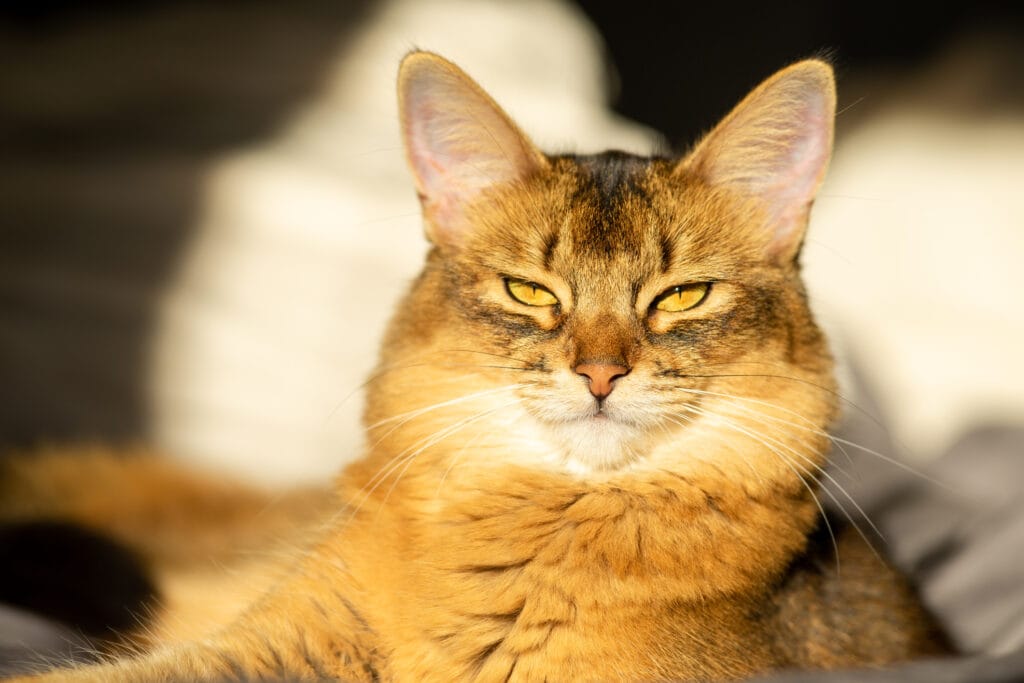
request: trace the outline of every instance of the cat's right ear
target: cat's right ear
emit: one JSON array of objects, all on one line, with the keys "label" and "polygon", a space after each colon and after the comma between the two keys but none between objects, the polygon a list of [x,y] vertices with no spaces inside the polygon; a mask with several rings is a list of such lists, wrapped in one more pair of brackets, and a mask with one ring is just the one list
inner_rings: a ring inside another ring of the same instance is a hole
[{"label": "cat's right ear", "polygon": [[415,178],[416,187],[423,207],[427,237],[435,244],[457,246],[469,228],[464,211],[486,188],[523,179],[548,166],[547,160],[495,102],[467,75],[452,63],[432,53],[417,51],[407,55],[401,63],[398,79],[398,93],[402,132],[407,156]]}]

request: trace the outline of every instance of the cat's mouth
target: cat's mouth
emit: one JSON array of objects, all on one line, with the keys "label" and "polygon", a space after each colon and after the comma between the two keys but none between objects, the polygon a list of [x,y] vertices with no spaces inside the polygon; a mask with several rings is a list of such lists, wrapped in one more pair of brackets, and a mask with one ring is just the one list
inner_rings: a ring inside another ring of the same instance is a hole
[{"label": "cat's mouth", "polygon": [[644,421],[628,403],[617,402],[606,399],[596,399],[592,401],[578,401],[569,405],[549,405],[537,406],[534,415],[542,422],[551,427],[584,429],[589,426],[604,425],[610,428],[614,426],[631,431],[641,430],[644,426]]},{"label": "cat's mouth", "polygon": [[629,427],[632,423],[613,409],[611,410],[602,405],[595,405],[593,407],[575,414],[570,413],[557,417],[549,415],[543,418],[542,421],[554,425],[583,427],[587,425],[600,424],[619,424]]}]

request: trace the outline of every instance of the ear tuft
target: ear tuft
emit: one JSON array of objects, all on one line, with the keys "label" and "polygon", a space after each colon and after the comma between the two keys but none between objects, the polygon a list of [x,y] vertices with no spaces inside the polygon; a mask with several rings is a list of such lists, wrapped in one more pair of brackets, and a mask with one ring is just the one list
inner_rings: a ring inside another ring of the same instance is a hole
[{"label": "ear tuft", "polygon": [[486,92],[454,64],[437,55],[417,50],[407,55],[401,64],[398,77],[398,91],[402,130],[406,152],[423,206],[428,238],[435,243],[457,243],[465,227],[464,210],[484,189],[525,178],[548,165],[546,159]]},{"label": "ear tuft", "polygon": [[766,209],[770,236],[768,256],[774,260],[795,259],[801,244],[811,203],[824,177],[832,147],[836,96],[832,68],[821,60],[806,60],[779,71],[756,88],[722,120],[678,167],[696,173],[711,185],[727,186],[744,195],[758,198]]}]

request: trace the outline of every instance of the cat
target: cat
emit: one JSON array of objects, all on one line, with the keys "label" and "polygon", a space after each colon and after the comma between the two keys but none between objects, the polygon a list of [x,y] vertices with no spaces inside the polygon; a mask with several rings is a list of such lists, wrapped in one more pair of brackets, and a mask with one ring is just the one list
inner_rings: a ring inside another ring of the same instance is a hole
[{"label": "cat", "polygon": [[830,157],[836,96],[831,66],[815,59],[795,63],[762,82],[681,160],[613,152],[582,156],[542,154],[483,89],[439,55],[417,50],[404,57],[398,76],[401,128],[431,247],[423,270],[395,311],[366,398],[367,452],[337,479],[334,508],[291,568],[267,581],[268,590],[222,628],[190,642],[156,646],[147,654],[43,675],[38,679],[136,681],[285,678],[359,681],[734,680],[787,668],[818,669],[885,664],[945,651],[942,635],[909,586],[859,535],[830,523],[817,499],[838,400],[827,342],[812,318],[798,261],[811,207]]}]

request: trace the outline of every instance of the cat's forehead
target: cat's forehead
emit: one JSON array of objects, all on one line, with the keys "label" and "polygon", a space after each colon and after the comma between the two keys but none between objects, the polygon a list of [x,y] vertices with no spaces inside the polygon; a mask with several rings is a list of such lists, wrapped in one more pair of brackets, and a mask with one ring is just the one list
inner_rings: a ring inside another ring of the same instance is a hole
[{"label": "cat's forehead", "polygon": [[746,250],[729,203],[715,202],[707,187],[679,172],[675,160],[610,151],[592,155],[566,155],[549,157],[550,167],[530,183],[512,187],[478,206],[477,223],[466,260],[529,279],[548,273],[563,278],[576,288],[595,280],[618,287],[632,287],[670,271],[685,278],[691,269],[708,271],[693,275],[716,276],[717,269],[704,267],[711,261],[731,261]]},{"label": "cat's forehead", "polygon": [[655,241],[660,200],[650,188],[652,176],[658,174],[663,160],[614,151],[599,154],[557,157],[554,161],[555,172],[563,175],[570,190],[566,199],[566,217],[553,226],[563,251],[575,256],[591,255],[600,259],[619,257],[639,258],[647,251],[648,242]]},{"label": "cat's forehead", "polygon": [[674,263],[703,260],[710,254],[729,250],[729,231],[709,232],[708,226],[730,223],[729,212],[707,201],[706,192],[683,175],[674,172],[675,162],[661,157],[644,157],[616,151],[592,155],[555,157],[552,171],[561,176],[565,194],[561,214],[549,223],[547,264],[557,263],[559,255],[576,267],[584,260],[596,263],[632,264],[635,268],[650,271],[665,271]]},{"label": "cat's forehead", "polygon": [[557,158],[572,167],[583,185],[594,191],[597,198],[609,208],[614,206],[625,196],[638,194],[643,196],[647,194],[644,181],[654,166],[665,161],[655,157],[643,157],[619,151],[612,150],[597,154],[564,156]]}]

